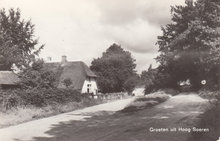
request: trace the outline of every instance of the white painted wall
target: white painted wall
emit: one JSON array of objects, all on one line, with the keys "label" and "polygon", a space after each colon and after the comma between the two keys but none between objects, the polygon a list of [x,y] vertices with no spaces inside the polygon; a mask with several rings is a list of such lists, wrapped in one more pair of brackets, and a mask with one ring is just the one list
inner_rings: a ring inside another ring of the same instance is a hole
[{"label": "white painted wall", "polygon": [[87,89],[89,88],[89,93],[97,94],[98,89],[96,81],[94,78],[91,78],[90,81],[88,77],[84,82],[81,93],[87,93]]}]

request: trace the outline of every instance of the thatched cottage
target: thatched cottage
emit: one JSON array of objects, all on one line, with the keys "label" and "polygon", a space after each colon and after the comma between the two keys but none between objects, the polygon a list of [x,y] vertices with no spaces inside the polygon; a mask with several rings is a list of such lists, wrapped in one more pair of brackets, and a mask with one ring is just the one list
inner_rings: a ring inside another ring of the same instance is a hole
[{"label": "thatched cottage", "polygon": [[55,85],[59,88],[66,88],[66,85],[64,84],[64,80],[68,79],[71,80],[71,85],[67,87],[69,88],[75,89],[83,93],[90,93],[97,94],[98,92],[98,90],[96,80],[97,76],[93,73],[85,63],[81,61],[70,61],[72,62],[67,61],[67,57],[66,56],[62,56],[62,58],[61,62],[46,62],[45,65],[46,68],[52,71],[56,74],[56,81]]},{"label": "thatched cottage", "polygon": [[18,76],[13,72],[11,71],[0,71],[0,88],[4,89],[8,89],[15,88],[19,87],[19,84],[20,80]]}]

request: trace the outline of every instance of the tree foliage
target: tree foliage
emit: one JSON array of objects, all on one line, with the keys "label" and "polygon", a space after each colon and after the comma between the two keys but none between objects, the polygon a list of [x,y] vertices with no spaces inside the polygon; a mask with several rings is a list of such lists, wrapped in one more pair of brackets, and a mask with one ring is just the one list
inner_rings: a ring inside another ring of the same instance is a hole
[{"label": "tree foliage", "polygon": [[124,82],[123,87],[130,95],[132,93],[135,87],[135,85],[136,87],[138,83],[139,84],[140,79],[138,75],[134,75],[130,77]]},{"label": "tree foliage", "polygon": [[21,83],[23,87],[23,88],[27,88],[27,89],[31,88],[44,89],[54,88],[55,86],[54,82],[55,84],[56,78],[55,73],[54,73],[51,71],[47,70],[44,66],[44,61],[40,59],[35,61],[34,60],[33,64],[25,69],[19,74],[21,78]]},{"label": "tree foliage", "polygon": [[148,94],[152,92],[156,91],[160,89],[169,87],[172,82],[172,79],[169,78],[172,78],[168,75],[170,74],[165,73],[161,73],[161,72],[158,67],[154,69],[153,70],[152,65],[150,65],[147,71],[142,71],[141,76],[141,80],[142,82],[145,86],[145,94]]},{"label": "tree foliage", "polygon": [[98,85],[102,92],[106,93],[107,92],[118,92],[127,90],[130,91],[130,86],[133,87],[131,83],[132,83],[131,77],[134,77],[136,74],[135,68],[136,66],[135,61],[132,57],[130,52],[126,51],[120,46],[116,44],[112,44],[102,55],[102,57],[93,60],[91,64],[91,70],[95,72],[98,76]]},{"label": "tree foliage", "polygon": [[41,45],[37,50],[36,46],[38,43],[38,39],[35,39],[34,32],[34,26],[31,22],[29,19],[29,21],[25,21],[25,20],[21,18],[21,13],[19,9],[15,10],[16,9],[10,9],[7,13],[5,9],[1,9],[3,10],[0,10],[0,70],[11,70],[13,64],[17,66],[15,67],[22,68],[28,66],[43,47],[45,45]]},{"label": "tree foliage", "polygon": [[191,0],[186,0],[186,5],[182,6],[176,6],[171,8],[172,18],[172,22],[161,29],[163,30],[163,35],[158,37],[158,42],[160,55],[157,58],[157,60],[160,64],[159,68],[162,73],[168,73],[173,81],[174,82],[170,85],[175,88],[178,81],[183,81],[189,79],[195,89],[201,88],[200,81],[206,78],[209,82],[210,86],[214,86],[210,83],[218,83],[219,76],[220,54],[220,0],[197,0],[195,3]]},{"label": "tree foliage", "polygon": [[69,88],[72,84],[73,83],[71,79],[69,78],[67,78],[62,81],[62,83],[66,86],[64,87]]}]

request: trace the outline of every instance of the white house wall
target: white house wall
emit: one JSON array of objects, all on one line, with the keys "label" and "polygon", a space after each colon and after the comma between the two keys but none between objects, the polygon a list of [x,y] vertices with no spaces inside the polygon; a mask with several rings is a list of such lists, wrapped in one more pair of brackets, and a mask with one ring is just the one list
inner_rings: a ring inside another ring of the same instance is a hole
[{"label": "white house wall", "polygon": [[[91,78],[89,82],[89,79],[86,79],[84,82],[81,93],[87,93],[87,89],[89,88],[89,93],[97,94],[98,89],[97,86],[96,80],[93,78]],[[88,84],[90,84],[90,87],[88,87]]]}]

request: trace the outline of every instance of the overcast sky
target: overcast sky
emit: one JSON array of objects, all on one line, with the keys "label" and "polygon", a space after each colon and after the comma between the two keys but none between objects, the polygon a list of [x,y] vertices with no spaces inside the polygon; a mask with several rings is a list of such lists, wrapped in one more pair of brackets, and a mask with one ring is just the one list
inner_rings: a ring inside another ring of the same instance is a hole
[{"label": "overcast sky", "polygon": [[89,65],[93,59],[101,56],[102,52],[106,50],[111,44],[116,43],[121,45],[126,50],[130,51],[136,60],[138,72],[147,69],[150,64],[156,65],[154,58],[156,57],[158,48],[155,44],[157,40],[157,36],[162,34],[161,33],[160,27],[170,22],[170,6],[175,5],[184,4],[184,0],[0,0],[0,8],[17,8],[21,9],[22,17],[27,20],[30,18],[35,25],[35,34],[39,39],[40,43],[46,44],[45,48],[42,51],[40,56],[44,58],[51,57],[53,61],[60,61],[62,55],[66,55],[69,61],[74,61],[79,60],[83,61]]}]

